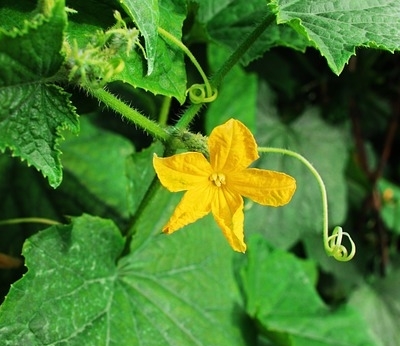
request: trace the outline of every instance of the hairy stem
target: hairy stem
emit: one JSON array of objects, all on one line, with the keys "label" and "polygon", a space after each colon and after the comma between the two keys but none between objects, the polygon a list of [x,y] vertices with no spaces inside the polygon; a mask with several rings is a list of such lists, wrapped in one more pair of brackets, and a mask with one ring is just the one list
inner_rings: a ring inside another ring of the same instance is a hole
[{"label": "hairy stem", "polygon": [[85,90],[112,109],[123,116],[131,121],[135,124],[139,126],[154,137],[159,139],[163,141],[167,141],[170,136],[168,132],[156,123],[141,114],[136,110],[132,108],[112,94],[105,90],[100,88],[96,89],[88,88]]}]

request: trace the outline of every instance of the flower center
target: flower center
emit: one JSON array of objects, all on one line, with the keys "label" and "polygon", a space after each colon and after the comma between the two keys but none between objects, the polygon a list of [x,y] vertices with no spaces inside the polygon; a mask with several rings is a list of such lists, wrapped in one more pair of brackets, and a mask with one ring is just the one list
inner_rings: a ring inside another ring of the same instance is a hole
[{"label": "flower center", "polygon": [[221,185],[225,185],[226,183],[226,179],[225,174],[221,173],[214,173],[210,175],[209,180],[213,182],[217,187],[221,187]]}]

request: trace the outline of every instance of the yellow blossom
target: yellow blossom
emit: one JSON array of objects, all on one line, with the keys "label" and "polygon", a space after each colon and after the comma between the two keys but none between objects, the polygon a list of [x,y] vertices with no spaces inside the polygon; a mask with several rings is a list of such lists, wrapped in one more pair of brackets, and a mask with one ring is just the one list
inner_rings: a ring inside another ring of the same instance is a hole
[{"label": "yellow blossom", "polygon": [[231,119],[224,124],[215,128],[208,139],[208,145],[210,156],[210,162],[199,152],[189,152],[175,155],[165,158],[154,156],[153,164],[162,185],[172,192],[187,191],[162,231],[169,234],[199,219],[212,212],[215,220],[222,230],[224,235],[233,249],[240,252],[245,252],[246,248],[243,231],[244,214],[243,209],[243,196],[263,205],[278,207],[287,204],[290,200],[296,188],[295,179],[283,173],[247,167],[254,161],[259,158],[256,141],[250,131],[239,121]]}]

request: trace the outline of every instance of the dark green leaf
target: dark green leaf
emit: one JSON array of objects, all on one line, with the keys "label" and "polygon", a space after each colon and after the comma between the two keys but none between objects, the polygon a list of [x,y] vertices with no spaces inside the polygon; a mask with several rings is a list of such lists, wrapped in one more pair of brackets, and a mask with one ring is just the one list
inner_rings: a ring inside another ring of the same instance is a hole
[{"label": "dark green leaf", "polygon": [[60,184],[62,177],[59,146],[60,138],[59,131],[65,128],[75,132],[79,130],[75,111],[70,102],[67,94],[61,89],[49,83],[51,78],[58,71],[64,59],[60,53],[63,37],[63,31],[66,24],[66,17],[64,9],[64,2],[60,0],[52,7],[49,15],[38,15],[31,22],[26,22],[23,29],[7,32],[0,29],[0,150],[11,149],[13,154],[27,161],[28,165],[33,165],[47,177],[51,186],[55,187]]},{"label": "dark green leaf", "polygon": [[301,261],[289,253],[278,250],[273,251],[264,239],[259,236],[252,236],[249,243],[248,261],[242,272],[243,283],[247,300],[247,311],[257,322],[261,327],[261,332],[272,340],[275,345],[312,346],[325,346],[329,345],[340,346],[358,346],[374,345],[369,336],[361,318],[355,311],[345,306],[333,311],[329,310],[318,295],[310,278]]},{"label": "dark green leaf", "polygon": [[127,174],[127,159],[135,152],[132,144],[126,139],[116,134],[97,127],[91,122],[89,116],[81,117],[81,131],[79,136],[69,136],[62,146],[65,179],[55,194],[62,196],[62,202],[55,198],[60,210],[69,215],[79,215],[82,211],[105,217],[110,217],[116,222],[126,221],[133,213],[133,205],[139,202],[135,193],[132,189],[132,183]]}]

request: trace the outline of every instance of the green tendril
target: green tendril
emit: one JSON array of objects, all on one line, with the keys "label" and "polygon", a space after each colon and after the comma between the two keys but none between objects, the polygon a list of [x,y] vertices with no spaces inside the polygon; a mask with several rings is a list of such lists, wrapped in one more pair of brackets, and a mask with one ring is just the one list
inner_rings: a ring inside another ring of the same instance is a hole
[{"label": "green tendril", "polygon": [[[354,256],[356,252],[356,247],[354,242],[351,237],[347,232],[343,232],[342,228],[338,226],[334,228],[332,235],[329,235],[328,216],[328,204],[326,188],[324,183],[319,173],[305,157],[293,151],[279,148],[259,147],[258,150],[261,153],[278,153],[287,155],[295,158],[302,162],[311,172],[317,180],[321,192],[323,212],[323,238],[324,248],[327,254],[335,258],[336,260],[344,262],[351,260]],[[342,244],[343,236],[347,237],[351,246],[350,254],[346,247]]]},{"label": "green tendril", "polygon": [[15,224],[28,223],[37,223],[49,225],[56,225],[61,224],[60,222],[53,220],[45,218],[33,217],[29,217],[25,218],[19,218],[3,220],[0,221],[0,226],[11,225]]},{"label": "green tendril", "polygon": [[212,94],[208,93],[207,89],[205,84],[193,84],[188,90],[187,88],[186,94],[190,96],[189,97],[190,101],[195,104],[208,103],[212,102],[217,98],[218,94],[218,93],[217,89],[213,89]]},{"label": "green tendril", "polygon": [[206,75],[197,60],[187,47],[179,40],[171,34],[162,28],[158,26],[158,33],[165,38],[181,49],[188,57],[196,68],[201,76],[205,84],[195,84],[190,87],[186,92],[191,102],[195,104],[206,103],[214,101],[217,97],[217,90],[212,87]]}]

